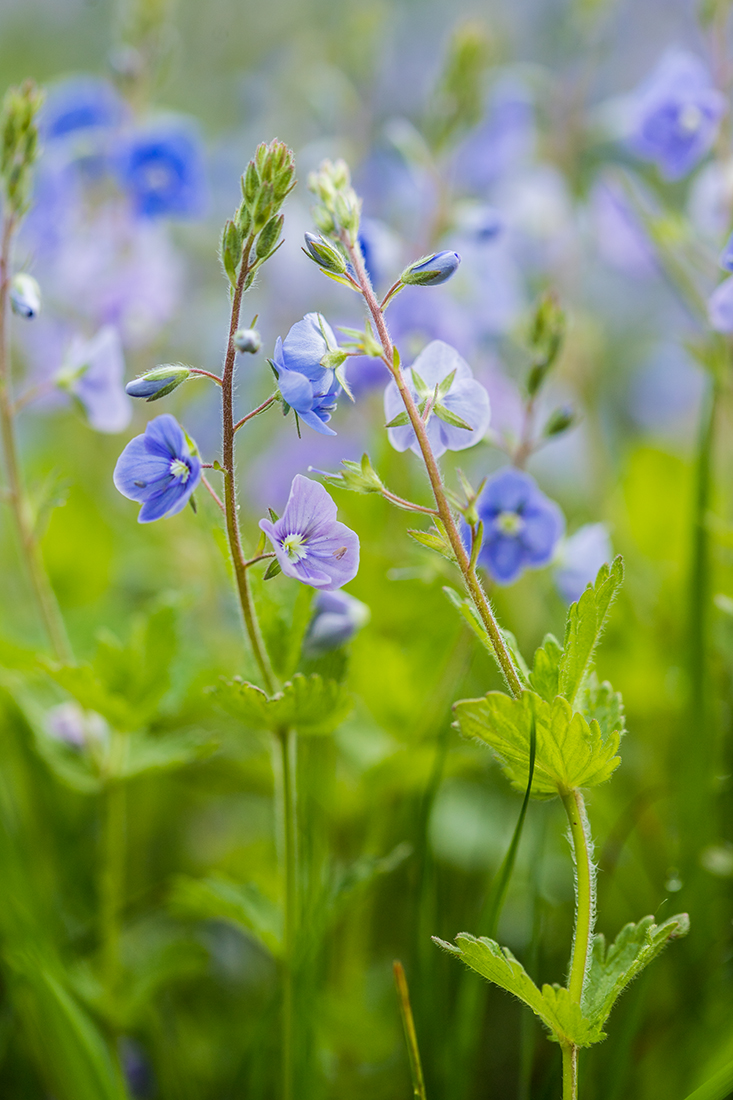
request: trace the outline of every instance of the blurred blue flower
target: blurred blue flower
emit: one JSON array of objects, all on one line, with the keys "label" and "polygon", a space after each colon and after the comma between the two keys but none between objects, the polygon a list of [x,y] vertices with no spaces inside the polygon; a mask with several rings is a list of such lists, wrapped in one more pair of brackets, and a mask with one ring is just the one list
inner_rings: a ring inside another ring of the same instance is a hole
[{"label": "blurred blue flower", "polygon": [[109,325],[102,328],[91,340],[75,337],[61,370],[56,377],[57,385],[75,397],[82,404],[90,426],[97,431],[114,434],[125,429],[132,418],[132,404],[124,391],[125,360],[119,333],[114,326]]},{"label": "blurred blue flower", "polygon": [[511,73],[498,81],[492,92],[486,121],[470,134],[459,148],[456,157],[456,174],[460,180],[478,194],[483,192],[500,177],[531,161],[534,153],[536,141],[536,128],[531,92],[523,81]]},{"label": "blurred blue flower", "polygon": [[308,656],[316,656],[345,645],[370,619],[370,611],[366,605],[354,597],[342,591],[320,592],[314,603],[314,614],[309,625],[303,648]]},{"label": "blurred blue flower", "polygon": [[42,137],[47,143],[79,132],[120,126],[125,117],[126,105],[111,83],[88,75],[70,79],[51,87],[40,114],[40,129]]},{"label": "blurred blue flower", "polygon": [[138,1100],[143,1100],[152,1094],[155,1083],[150,1061],[140,1043],[126,1036],[121,1038],[119,1045],[120,1049],[120,1058],[126,1082],[132,1096]]},{"label": "blurred blue flower", "polygon": [[396,236],[384,222],[363,216],[360,221],[359,234],[359,241],[365,265],[371,281],[374,286],[379,285],[396,266],[399,249]]},{"label": "blurred blue flower", "polygon": [[711,147],[716,137],[720,120],[726,109],[726,98],[714,87],[707,69],[699,59],[686,51],[673,50],[664,55],[653,72],[631,96],[629,101],[630,119],[629,146],[637,155],[656,164],[665,178],[672,180],[681,178],[693,168]]},{"label": "blurred blue flower", "polygon": [[357,534],[336,519],[337,506],[322,485],[299,474],[293,480],[287,504],[282,517],[275,522],[263,518],[259,525],[269,538],[283,572],[289,576],[318,589],[332,591],[339,588],[355,577],[359,567],[359,540]]},{"label": "blurred blue flower", "polygon": [[[439,411],[431,415],[426,428],[435,457],[440,457],[448,450],[464,450],[480,442],[489,426],[490,406],[487,390],[474,378],[469,366],[456,350],[438,339],[429,344],[419,355],[410,369],[404,372],[408,386],[414,398],[418,401],[418,393],[413,376],[414,370],[430,391],[454,374],[449,390],[439,398],[439,403],[469,425],[472,430],[456,426],[441,419]],[[399,452],[410,448],[416,455],[421,453],[413,428],[409,424],[388,429],[390,443]],[[405,410],[396,383],[391,380],[385,391],[384,402],[385,412],[388,423]]]},{"label": "blurred blue flower", "polygon": [[130,195],[136,214],[147,218],[168,217],[196,217],[202,213],[205,203],[205,179],[203,150],[200,141],[191,128],[178,123],[155,125],[130,135],[117,158],[117,166],[121,187]]},{"label": "blurred blue flower", "polygon": [[326,426],[336,406],[336,401],[341,388],[332,369],[322,367],[321,360],[331,351],[337,350],[338,344],[333,331],[320,313],[309,313],[303,319],[292,326],[284,341],[278,337],[273,356],[273,364],[277,373],[280,392],[285,402],[293,408],[301,420],[320,434],[335,435],[334,431]]},{"label": "blurred blue flower", "polygon": [[724,333],[733,333],[733,275],[723,281],[713,292],[708,301],[708,317],[712,328],[716,331]]},{"label": "blurred blue flower", "polygon": [[594,582],[598,571],[604,563],[612,561],[612,550],[608,528],[603,522],[583,526],[560,544],[555,572],[555,583],[561,596],[568,604],[577,601],[586,587]]},{"label": "blurred blue flower", "polygon": [[636,276],[648,276],[657,270],[655,250],[640,218],[633,208],[621,185],[612,178],[601,177],[594,183],[590,195],[590,213],[600,254],[609,265],[625,273]]},{"label": "blurred blue flower", "polygon": [[721,267],[729,272],[733,272],[733,235],[732,233],[727,241],[719,260]]},{"label": "blurred blue flower", "polygon": [[516,581],[524,570],[545,565],[552,559],[556,546],[564,531],[564,518],[557,504],[542,493],[531,476],[513,467],[506,467],[489,479],[476,504],[478,515],[483,524],[483,538],[478,560],[497,583],[507,585]]},{"label": "blurred blue flower", "polygon": [[142,503],[137,522],[146,523],[175,515],[184,508],[201,478],[201,462],[179,424],[171,414],[163,414],[149,422],[144,434],[136,437],[128,443],[119,458],[113,475],[114,483],[119,492],[127,498]]},{"label": "blurred blue flower", "polygon": [[81,751],[88,747],[90,743],[103,744],[109,737],[109,728],[104,718],[95,711],[85,711],[76,701],[67,701],[51,708],[46,712],[45,719],[46,732],[55,739],[62,742],[74,750]]}]

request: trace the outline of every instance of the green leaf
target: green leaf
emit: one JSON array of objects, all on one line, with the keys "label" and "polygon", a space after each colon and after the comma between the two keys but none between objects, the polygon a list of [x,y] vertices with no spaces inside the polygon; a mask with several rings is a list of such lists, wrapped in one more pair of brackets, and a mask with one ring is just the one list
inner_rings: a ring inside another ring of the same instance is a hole
[{"label": "green leaf", "polygon": [[252,728],[279,731],[292,727],[302,734],[323,734],[332,732],[348,715],[352,708],[351,698],[342,685],[332,680],[324,680],[318,673],[306,677],[298,672],[278,693],[271,697],[255,686],[237,679],[230,682],[224,681],[212,690],[216,701],[233,716]]},{"label": "green leaf", "polygon": [[403,411],[395,416],[392,420],[385,425],[386,429],[410,425],[410,421],[407,412]]},{"label": "green leaf", "polygon": [[563,652],[562,648],[555,637],[551,634],[547,634],[544,639],[542,645],[535,653],[533,668],[529,678],[532,687],[545,701],[550,702],[559,694],[559,667]]},{"label": "green leaf", "polygon": [[610,566],[604,564],[599,571],[594,586],[589,586],[576,603],[572,604],[568,611],[559,679],[561,694],[573,704],[586,676],[590,671],[593,655],[606,623],[612,602],[620,588],[623,578],[623,561],[619,555]]},{"label": "green leaf", "polygon": [[169,906],[177,916],[202,920],[218,919],[232,924],[255,938],[276,958],[282,955],[282,916],[277,906],[253,883],[239,884],[220,876],[212,876],[201,880],[180,875],[174,882],[169,900]]},{"label": "green leaf", "polygon": [[268,566],[263,578],[266,581],[273,578],[282,572],[282,567],[276,558],[273,558]]},{"label": "green leaf", "polygon": [[436,525],[429,531],[425,531],[414,529],[408,529],[408,535],[421,545],[439,554],[451,562],[455,562],[455,556],[445,531]]},{"label": "green leaf", "polygon": [[483,698],[462,701],[454,705],[458,728],[465,737],[481,739],[491,747],[515,789],[525,791],[528,782],[530,735],[533,713],[536,718],[537,746],[532,797],[545,798],[566,794],[578,787],[594,786],[606,781],[621,761],[617,753],[619,734],[614,732],[604,740],[597,722],[588,723],[583,715],[573,712],[568,702],[560,696],[549,703],[533,692],[525,690],[519,698],[513,699],[500,692],[491,692]]},{"label": "green leaf", "polygon": [[622,735],[625,731],[625,713],[621,694],[614,691],[611,685],[608,681],[599,682],[594,672],[587,677],[577,700],[580,712],[590,721],[594,719],[598,722],[604,739],[616,730]]},{"label": "green leaf", "polygon": [[594,939],[591,961],[582,1001],[584,1011],[602,1026],[621,992],[664,948],[670,940],[686,935],[689,929],[689,919],[687,914],[678,914],[658,926],[650,915],[636,924],[630,923],[623,928],[612,945],[607,947],[604,935],[597,935]]},{"label": "green leaf", "polygon": [[128,736],[125,751],[117,771],[112,774],[121,779],[128,779],[145,774],[156,772],[168,772],[180,769],[205,758],[213,753],[218,747],[217,743],[203,739],[195,733],[168,734],[152,736],[139,733]]},{"label": "green leaf", "polygon": [[733,1091],[733,1061],[730,1061],[692,1093],[687,1096],[685,1100],[726,1100]]},{"label": "green leaf", "polygon": [[586,1018],[578,1005],[571,1001],[569,991],[562,987],[546,985],[540,990],[508,948],[504,948],[494,941],[484,937],[478,939],[466,933],[461,933],[456,938],[456,947],[433,936],[434,942],[447,951],[457,956],[472,969],[496,985],[515,996],[529,1006],[561,1043],[588,1046],[601,1040],[603,1036],[599,1028]]}]

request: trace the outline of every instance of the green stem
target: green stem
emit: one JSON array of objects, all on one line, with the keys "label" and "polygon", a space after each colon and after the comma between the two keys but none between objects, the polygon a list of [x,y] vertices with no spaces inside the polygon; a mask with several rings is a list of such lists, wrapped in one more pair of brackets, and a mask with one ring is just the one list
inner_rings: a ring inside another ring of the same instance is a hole
[{"label": "green stem", "polygon": [[233,341],[234,335],[238,328],[245,283],[250,270],[249,262],[253,241],[251,236],[245,244],[238,281],[233,293],[228,340],[222,382],[222,464],[224,472],[224,506],[226,530],[245,629],[264,683],[269,693],[275,690],[275,679],[271,664],[262,637],[253,601],[239,526],[236,488],[234,398],[234,374],[236,358],[236,348]]},{"label": "green stem", "polygon": [[573,846],[576,869],[576,902],[575,927],[568,987],[573,1001],[580,1005],[590,956],[595,912],[595,871],[592,861],[592,842],[583,797],[580,791],[576,789],[561,797],[568,817]]},{"label": "green stem", "polygon": [[287,729],[276,734],[279,759],[276,774],[278,781],[277,797],[280,825],[283,865],[284,951],[284,975],[282,1018],[282,1100],[293,1100],[295,1093],[295,990],[299,924],[297,812],[297,733]]},{"label": "green stem", "polygon": [[427,1096],[413,1015],[410,1001],[409,990],[404,969],[400,961],[394,960],[393,969],[408,1052],[414,1096],[416,1100],[426,1100]]},{"label": "green stem", "polygon": [[107,783],[103,791],[102,849],[101,854],[99,913],[100,927],[101,971],[108,1006],[111,1011],[115,1009],[120,980],[121,914],[124,906],[126,849],[126,789],[122,782],[113,780]]},{"label": "green stem", "polygon": [[12,216],[5,219],[0,247],[0,431],[7,484],[7,499],[12,512],[22,553],[40,618],[57,659],[63,663],[73,663],[73,656],[56,598],[45,568],[36,536],[30,508],[23,490],[15,430],[10,351],[9,298],[12,244],[15,223]]},{"label": "green stem", "polygon": [[458,526],[447,498],[439,467],[429,440],[427,429],[401,371],[395,364],[394,349],[379,302],[374,292],[366,270],[360,248],[344,236],[343,243],[348,251],[366,304],[374,322],[383,350],[383,359],[398,388],[412,427],[415,432],[434,496],[439,519],[443,525],[458,566],[462,573],[467,590],[489,635],[497,662],[514,697],[522,694],[523,686],[488,599],[483,589],[461,538]]},{"label": "green stem", "polygon": [[578,1050],[577,1046],[571,1046],[562,1045],[562,1052],[563,1084],[563,1100],[576,1100],[578,1093],[578,1072],[577,1068]]}]

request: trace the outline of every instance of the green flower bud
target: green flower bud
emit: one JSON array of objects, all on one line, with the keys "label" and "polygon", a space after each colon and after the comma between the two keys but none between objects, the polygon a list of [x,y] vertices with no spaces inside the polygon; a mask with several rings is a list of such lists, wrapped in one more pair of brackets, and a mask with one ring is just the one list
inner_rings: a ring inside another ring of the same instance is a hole
[{"label": "green flower bud", "polygon": [[268,258],[276,247],[281,234],[284,221],[284,216],[281,214],[270,219],[264,227],[257,240],[255,250],[257,258],[263,260]]},{"label": "green flower bud", "polygon": [[249,353],[254,354],[258,352],[261,346],[261,338],[259,333],[253,329],[240,329],[235,332],[233,342],[238,351],[242,353]]},{"label": "green flower bud", "polygon": [[347,265],[346,259],[338,249],[322,236],[316,236],[310,233],[305,233],[306,246],[303,250],[307,256],[325,270],[335,274],[342,274],[346,271]]},{"label": "green flower bud", "polygon": [[125,388],[128,395],[135,397],[146,398],[148,402],[157,400],[170,393],[189,378],[191,373],[189,368],[180,364],[170,364],[160,366],[150,371],[146,372],[127,384]]},{"label": "green flower bud", "polygon": [[457,253],[449,251],[443,251],[420,259],[407,267],[400,277],[400,282],[406,285],[428,286],[441,284],[451,278],[456,271],[461,261],[460,257]]},{"label": "green flower bud", "polygon": [[569,404],[558,408],[551,414],[544,428],[544,436],[551,437],[559,435],[563,433],[576,423],[577,419],[575,411]]}]

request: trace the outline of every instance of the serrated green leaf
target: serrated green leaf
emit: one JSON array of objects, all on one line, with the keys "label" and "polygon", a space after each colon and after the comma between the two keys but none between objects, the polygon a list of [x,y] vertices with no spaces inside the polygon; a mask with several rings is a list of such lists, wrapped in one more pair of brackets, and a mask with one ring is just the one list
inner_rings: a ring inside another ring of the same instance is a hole
[{"label": "serrated green leaf", "polygon": [[532,798],[547,798],[568,793],[575,788],[594,786],[607,780],[621,761],[616,753],[620,738],[615,732],[604,740],[597,722],[588,723],[582,714],[573,713],[568,701],[559,696],[549,703],[533,692],[525,690],[519,698],[513,699],[500,692],[491,692],[483,698],[462,701],[454,705],[458,728],[465,737],[480,739],[491,747],[515,789],[525,791],[528,782],[530,734],[533,713],[536,718],[537,745]]},{"label": "serrated green leaf", "polygon": [[201,920],[217,919],[225,921],[252,935],[276,958],[282,955],[282,917],[279,909],[254,883],[240,884],[220,876],[212,876],[201,880],[180,875],[174,882],[169,900],[169,906],[176,915]]},{"label": "serrated green leaf", "polygon": [[331,680],[324,680],[318,673],[307,676],[298,673],[274,696],[268,697],[265,692],[253,685],[240,680],[224,681],[212,690],[216,701],[231,714],[252,728],[278,731],[293,727],[302,735],[331,733],[351,712],[352,702],[343,685]]},{"label": "serrated green leaf", "polygon": [[623,562],[619,555],[610,565],[604,564],[599,571],[594,585],[587,588],[576,603],[572,604],[568,612],[559,677],[560,693],[573,704],[586,676],[590,670],[594,652],[605,626],[612,602],[620,588],[623,578]]},{"label": "serrated green leaf", "polygon": [[625,731],[625,713],[621,694],[614,691],[611,685],[608,681],[599,682],[594,671],[587,678],[579,694],[577,701],[580,712],[590,721],[594,719],[598,722],[604,739],[615,731],[622,735]]},{"label": "serrated green leaf", "polygon": [[561,987],[546,985],[540,990],[529,976],[510,950],[485,937],[478,939],[466,933],[461,933],[456,938],[456,946],[433,937],[434,941],[445,950],[457,956],[471,968],[488,980],[513,995],[528,1005],[560,1042],[586,1047],[604,1038],[599,1028],[586,1018],[578,1005],[571,1001],[568,990]]},{"label": "serrated green leaf", "polygon": [[533,668],[529,678],[533,690],[545,700],[550,703],[559,692],[559,666],[563,651],[557,639],[551,634],[547,634],[544,639],[542,645],[535,653]]},{"label": "serrated green leaf", "polygon": [[689,929],[689,919],[687,914],[678,914],[658,926],[650,915],[636,924],[630,923],[623,928],[612,945],[607,947],[604,935],[595,935],[590,965],[582,1000],[584,1012],[602,1026],[608,1017],[615,1001],[623,990],[664,948],[670,940],[686,935]]}]

